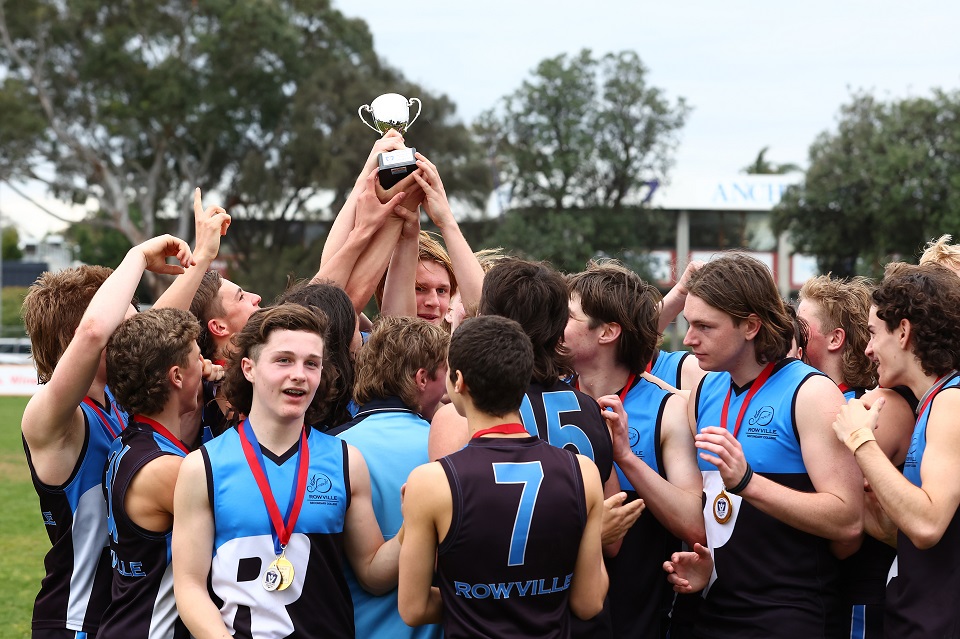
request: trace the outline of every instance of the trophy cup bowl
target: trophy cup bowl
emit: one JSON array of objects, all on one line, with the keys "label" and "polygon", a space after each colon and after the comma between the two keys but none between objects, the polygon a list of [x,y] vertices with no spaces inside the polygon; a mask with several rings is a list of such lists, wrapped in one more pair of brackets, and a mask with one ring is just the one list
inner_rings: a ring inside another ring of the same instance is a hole
[{"label": "trophy cup bowl", "polygon": [[[359,117],[367,126],[383,136],[389,129],[394,129],[403,136],[419,116],[422,104],[418,98],[407,98],[394,92],[378,96],[370,105],[362,105],[358,110]],[[381,188],[387,191],[413,172],[416,168],[416,148],[403,148],[378,155],[378,171]],[[410,119],[410,107],[415,101],[417,105],[417,113]],[[370,112],[373,124],[365,119],[365,112]]]},{"label": "trophy cup bowl", "polygon": [[[362,121],[371,129],[382,135],[392,128],[404,135],[409,128],[419,116],[422,104],[418,98],[412,98],[408,99],[401,95],[394,93],[389,93],[378,96],[370,105],[362,105],[358,110],[358,114]],[[417,112],[410,120],[410,107],[415,101],[417,105]],[[370,112],[373,123],[368,122],[364,115],[365,112]]]}]

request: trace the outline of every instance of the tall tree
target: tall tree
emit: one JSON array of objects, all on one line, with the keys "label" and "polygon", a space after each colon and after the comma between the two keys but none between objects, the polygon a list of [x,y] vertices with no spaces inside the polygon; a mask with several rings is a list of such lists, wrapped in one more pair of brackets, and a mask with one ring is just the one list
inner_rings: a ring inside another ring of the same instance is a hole
[{"label": "tall tree", "polygon": [[794,163],[775,163],[768,160],[765,156],[769,150],[769,146],[765,146],[759,152],[754,162],[742,169],[742,173],[760,175],[780,175],[800,171],[801,167]]},{"label": "tall tree", "polygon": [[844,276],[857,273],[878,274],[890,258],[912,259],[928,239],[960,227],[960,92],[936,91],[932,95],[882,103],[868,93],[855,94],[851,102],[841,108],[837,132],[823,132],[810,147],[810,166],[801,185],[789,188],[774,212],[775,231],[789,230],[796,250],[817,256],[820,269]]},{"label": "tall tree", "polygon": [[[453,105],[443,96],[431,97],[378,59],[366,24],[333,10],[328,0],[149,0],[133,3],[123,0],[0,0],[0,105],[12,104],[20,130],[0,135],[0,180],[40,180],[57,196],[78,202],[95,197],[110,224],[134,244],[167,228],[184,237],[192,232],[192,191],[197,185],[220,192],[233,215],[258,220],[243,243],[278,255],[290,240],[303,251],[303,235],[286,233],[290,220],[311,220],[328,213],[343,201],[372,142],[369,132],[356,117],[356,108],[385,90],[408,91],[422,98],[433,125],[424,128],[424,150],[439,160],[456,157],[458,170],[444,173],[450,190],[464,189],[467,196],[479,200],[488,180],[476,180],[466,159],[471,143],[465,126],[452,121]],[[252,253],[238,253],[239,267],[248,270]]]},{"label": "tall tree", "polygon": [[483,147],[487,148],[495,168],[496,184],[510,184],[511,202],[494,239],[505,246],[571,268],[581,268],[585,259],[602,253],[636,261],[638,252],[663,235],[662,225],[644,213],[647,198],[668,173],[679,133],[690,111],[682,97],[671,103],[660,89],[647,84],[647,70],[634,51],[611,53],[598,58],[587,49],[574,56],[562,55],[542,61],[520,87],[482,115],[474,126]]}]

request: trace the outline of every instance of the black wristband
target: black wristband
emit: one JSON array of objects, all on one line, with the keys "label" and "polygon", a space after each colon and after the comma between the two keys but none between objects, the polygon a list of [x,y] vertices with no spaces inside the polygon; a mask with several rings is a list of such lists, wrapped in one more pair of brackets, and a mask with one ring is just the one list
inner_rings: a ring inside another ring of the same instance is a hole
[{"label": "black wristband", "polygon": [[743,477],[737,485],[726,489],[727,492],[735,495],[741,493],[747,486],[751,480],[753,475],[753,469],[747,462],[747,467]]}]

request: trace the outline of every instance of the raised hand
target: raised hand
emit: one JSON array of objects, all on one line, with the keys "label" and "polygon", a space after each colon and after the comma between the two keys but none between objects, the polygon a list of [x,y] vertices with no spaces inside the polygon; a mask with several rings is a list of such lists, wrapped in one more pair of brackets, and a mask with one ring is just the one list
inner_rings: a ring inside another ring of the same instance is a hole
[{"label": "raised hand", "polygon": [[428,215],[436,226],[442,231],[445,225],[454,220],[445,191],[443,184],[436,166],[421,154],[416,154],[418,168],[421,175],[414,174],[417,183],[422,189],[425,195],[423,205]]},{"label": "raised hand", "polygon": [[197,187],[194,193],[195,232],[196,236],[194,254],[194,262],[209,263],[215,258],[219,251],[220,245],[220,238],[226,234],[231,222],[231,217],[222,207],[214,205],[204,209],[202,203],[201,189]]},{"label": "raised hand", "polygon": [[[367,175],[364,189],[357,201],[356,222],[356,227],[372,234],[381,227],[388,216],[399,206],[406,196],[404,191],[396,191],[385,203],[378,194],[377,170],[373,169]],[[405,180],[396,186],[402,185]]]},{"label": "raised hand", "polygon": [[[145,261],[145,269],[160,274],[178,275],[183,273],[185,268],[195,264],[190,248],[186,242],[169,234],[165,234],[150,239],[142,243],[137,247],[141,252]],[[165,261],[167,257],[175,257],[180,264],[169,264]]]},{"label": "raised hand", "polygon": [[601,414],[606,422],[612,438],[614,460],[620,459],[634,454],[629,444],[628,423],[628,416],[619,397],[615,395],[608,395],[599,398],[597,401],[601,408]]}]

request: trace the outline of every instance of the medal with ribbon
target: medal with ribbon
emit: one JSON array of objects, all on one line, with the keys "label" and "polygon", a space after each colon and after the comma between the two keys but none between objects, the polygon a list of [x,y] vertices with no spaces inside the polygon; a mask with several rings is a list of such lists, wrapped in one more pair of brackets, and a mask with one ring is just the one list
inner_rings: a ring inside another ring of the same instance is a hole
[{"label": "medal with ribbon", "polygon": [[[741,424],[752,399],[772,374],[775,364],[771,361],[764,368],[760,374],[751,385],[741,406],[734,425],[733,436],[737,438]],[[722,485],[721,490],[714,500],[713,505],[713,515],[718,523],[723,524],[730,520],[733,514],[733,506],[732,501],[725,491],[726,485]],[[728,417],[729,407],[733,390],[731,385],[725,398],[721,412],[721,423],[723,427],[728,429]]]},{"label": "medal with ribbon", "polygon": [[293,531],[302,506],[306,490],[309,461],[309,452],[306,427],[302,426],[295,477],[295,482],[287,508],[286,517],[282,517],[270,486],[260,448],[255,432],[247,419],[242,422],[238,429],[242,448],[248,464],[255,479],[270,518],[276,558],[268,567],[262,578],[262,586],[266,591],[283,591],[292,584],[294,576],[294,568],[291,562],[285,558],[285,550]]}]

